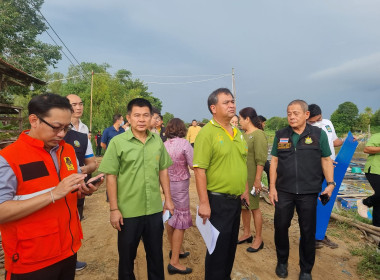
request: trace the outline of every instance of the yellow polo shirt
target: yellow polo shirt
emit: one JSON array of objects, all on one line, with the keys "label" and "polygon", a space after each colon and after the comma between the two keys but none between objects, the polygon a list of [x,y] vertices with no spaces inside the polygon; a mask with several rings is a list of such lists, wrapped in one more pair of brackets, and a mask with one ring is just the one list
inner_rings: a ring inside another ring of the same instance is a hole
[{"label": "yellow polo shirt", "polygon": [[207,190],[214,192],[236,195],[241,195],[245,190],[245,186],[247,179],[247,169],[246,162],[248,149],[247,144],[242,134],[237,128],[233,128],[234,133],[233,137],[213,119],[202,128],[197,137],[194,146],[193,167],[206,169],[207,185]]}]

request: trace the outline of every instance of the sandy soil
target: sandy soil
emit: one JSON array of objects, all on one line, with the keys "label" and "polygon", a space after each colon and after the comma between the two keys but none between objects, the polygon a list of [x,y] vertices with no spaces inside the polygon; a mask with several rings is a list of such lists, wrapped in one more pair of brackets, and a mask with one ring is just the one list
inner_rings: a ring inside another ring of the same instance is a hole
[{"label": "sandy soil", "polygon": [[[106,200],[104,184],[97,193],[86,199],[84,214],[86,218],[82,223],[84,232],[83,246],[78,253],[78,260],[88,262],[88,267],[82,271],[77,272],[77,280],[106,280],[117,279],[118,256],[117,247],[117,232],[109,224],[109,206]],[[240,280],[263,279],[278,279],[274,271],[276,264],[276,258],[273,234],[273,207],[260,200],[264,221],[263,229],[264,249],[256,253],[246,253],[247,243],[238,246],[234,266],[232,273],[232,279]],[[355,269],[359,260],[349,254],[349,248],[356,246],[360,239],[353,241],[348,237],[335,238],[330,236],[333,241],[339,244],[339,249],[324,248],[317,250],[316,261],[312,274],[315,280],[325,280],[332,279],[336,280],[359,279]],[[164,234],[164,246],[163,250],[166,279],[190,279],[195,280],[204,278],[204,260],[206,248],[197,228],[194,226],[185,232],[185,237],[183,245],[184,249],[191,252],[189,258],[180,261],[185,265],[194,269],[191,275],[167,275],[166,267],[169,261],[168,254],[170,249],[168,244],[166,232]],[[299,234],[298,223],[295,216],[290,231],[290,240],[291,248],[289,262],[289,274],[288,279],[298,279],[299,271],[298,260],[298,252]],[[136,279],[147,279],[145,255],[142,243],[140,243],[135,264]],[[198,201],[193,175],[192,175],[190,187],[191,208],[194,225],[195,221],[196,206]],[[4,270],[0,270],[0,279],[3,279]],[[360,232],[356,231],[355,235],[360,236]],[[333,222],[329,228],[334,228]],[[252,223],[251,228],[254,228]]]}]

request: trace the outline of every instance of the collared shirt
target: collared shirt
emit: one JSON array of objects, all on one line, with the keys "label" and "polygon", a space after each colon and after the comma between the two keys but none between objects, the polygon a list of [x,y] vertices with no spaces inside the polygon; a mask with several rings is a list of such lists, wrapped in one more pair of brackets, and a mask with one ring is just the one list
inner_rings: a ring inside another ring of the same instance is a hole
[{"label": "collared shirt", "polygon": [[214,192],[223,193],[234,195],[241,195],[245,190],[245,186],[247,179],[247,169],[246,165],[247,153],[247,144],[243,136],[239,130],[233,127],[234,136],[233,137],[213,119],[203,127],[197,136],[194,147],[194,152],[193,167],[206,169],[207,185],[207,190]]},{"label": "collared shirt", "polygon": [[[89,134],[89,130],[87,126],[79,119],[78,130],[76,128],[73,124],[72,129],[73,130],[82,133],[86,134],[87,135]],[[89,138],[88,141],[86,154],[86,157],[84,158],[89,158],[94,156],[92,145],[92,144]]]},{"label": "collared shirt", "polygon": [[186,138],[190,143],[194,143],[196,138],[198,134],[201,129],[201,127],[199,126],[195,126],[195,127],[191,125],[188,130],[186,137]]},{"label": "collared shirt", "polygon": [[133,135],[132,130],[129,130],[124,133],[116,136],[112,139],[99,167],[100,172],[117,176],[117,196],[118,206],[124,218],[128,218],[154,214],[163,210],[160,190],[159,171],[166,169],[172,164],[170,157],[165,148],[163,143],[157,134],[147,131],[147,138],[144,144]]},{"label": "collared shirt", "polygon": [[319,121],[312,124],[310,125],[316,126],[324,130],[327,135],[330,148],[331,152],[331,159],[335,160],[336,155],[335,154],[334,141],[338,138],[335,131],[334,127],[330,120],[324,119],[321,120],[323,121]]},{"label": "collared shirt", "polygon": [[[10,166],[8,162],[0,155],[0,204],[6,201],[11,200],[15,197],[17,189],[18,181],[17,183],[17,178],[13,170]],[[55,167],[59,173],[59,167],[58,160],[56,152],[60,145],[55,146],[57,147],[52,148],[49,152],[53,160]],[[81,173],[80,168],[78,168],[78,173]],[[77,159],[77,163],[79,167],[79,163]]]},{"label": "collared shirt", "polygon": [[[327,157],[331,156],[331,152],[330,147],[328,142],[328,138],[325,131],[322,129],[319,143],[321,151],[321,157]],[[276,136],[275,135],[271,152],[272,157],[273,156],[278,156],[277,144],[278,140]],[[296,147],[300,137],[300,134],[298,134],[293,131],[292,134],[292,142],[294,146],[295,147]]]},{"label": "collared shirt", "polygon": [[[370,154],[367,159],[364,170],[365,173],[368,173],[380,175],[380,153],[375,153],[377,154]],[[371,136],[366,145],[366,147],[380,147],[380,133],[376,133]],[[371,167],[370,172],[369,171],[369,167],[370,169]]]},{"label": "collared shirt", "polygon": [[107,148],[112,138],[126,131],[121,127],[117,131],[114,126],[109,126],[111,127],[106,128],[103,132],[101,140],[101,143],[105,143]]},{"label": "collared shirt", "polygon": [[87,134],[89,133],[89,129],[88,129],[87,125],[85,125],[79,118],[78,131],[74,125],[72,128],[73,130],[83,133]]}]

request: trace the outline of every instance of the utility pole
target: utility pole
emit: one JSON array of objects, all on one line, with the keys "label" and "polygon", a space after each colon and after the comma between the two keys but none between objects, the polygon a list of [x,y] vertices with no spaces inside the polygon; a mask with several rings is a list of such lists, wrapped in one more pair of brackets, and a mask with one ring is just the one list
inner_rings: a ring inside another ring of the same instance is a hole
[{"label": "utility pole", "polygon": [[232,92],[236,103],[236,94],[235,79],[234,68],[232,68]]},{"label": "utility pole", "polygon": [[91,89],[91,95],[90,110],[90,132],[92,132],[92,111],[93,95],[93,85],[94,73],[92,69]]}]

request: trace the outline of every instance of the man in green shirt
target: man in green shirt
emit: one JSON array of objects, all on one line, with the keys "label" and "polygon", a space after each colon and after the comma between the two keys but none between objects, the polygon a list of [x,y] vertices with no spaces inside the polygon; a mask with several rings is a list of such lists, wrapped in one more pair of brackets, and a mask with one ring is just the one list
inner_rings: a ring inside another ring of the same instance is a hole
[{"label": "man in green shirt", "polygon": [[[164,279],[162,244],[163,229],[162,212],[168,210],[173,214],[174,207],[170,193],[170,183],[167,169],[172,163],[171,159],[158,135],[149,131],[149,127],[152,117],[152,107],[148,100],[137,98],[129,102],[127,109],[127,118],[131,128],[124,133],[116,136],[112,139],[107,149],[99,169],[106,174],[107,189],[110,205],[110,223],[118,232],[119,268],[119,280],[126,279],[135,279],[134,272],[134,261],[139,243],[142,238],[146,252],[148,279]],[[162,207],[160,184],[161,184],[165,198],[164,206]]]},{"label": "man in green shirt", "polygon": [[205,263],[205,279],[230,279],[235,256],[240,222],[241,204],[241,199],[249,200],[248,196],[246,159],[247,151],[247,145],[240,131],[230,125],[231,118],[235,115],[236,109],[235,101],[229,89],[221,88],[212,92],[208,99],[208,107],[213,116],[212,120],[202,128],[195,141],[193,164],[199,200],[199,208],[198,213],[205,223],[208,218],[211,223],[220,233],[214,251],[211,255],[207,251]]},{"label": "man in green shirt", "polygon": [[[367,179],[374,191],[373,195],[366,198],[366,199],[357,201],[358,208],[358,212],[363,218],[368,218],[368,208],[373,206],[372,221],[374,226],[380,227],[380,132],[372,135],[368,141],[364,150],[365,153],[369,154],[365,166],[364,171]],[[377,249],[380,250],[380,242]]]}]

